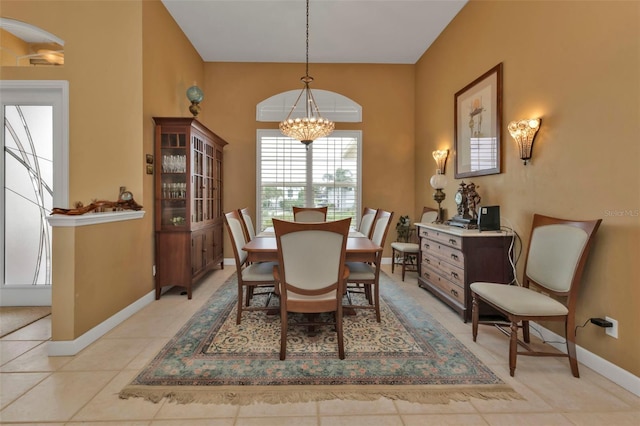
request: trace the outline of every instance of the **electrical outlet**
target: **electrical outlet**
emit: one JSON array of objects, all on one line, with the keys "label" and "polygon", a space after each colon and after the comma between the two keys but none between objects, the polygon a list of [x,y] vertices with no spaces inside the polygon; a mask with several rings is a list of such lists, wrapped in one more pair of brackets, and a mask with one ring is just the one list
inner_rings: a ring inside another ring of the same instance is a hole
[{"label": "electrical outlet", "polygon": [[155,276],[156,274],[156,265],[153,265],[152,268],[152,275]]},{"label": "electrical outlet", "polygon": [[605,319],[613,324],[613,326],[605,329],[606,330],[606,334],[617,339],[618,337],[618,321],[609,317],[605,317]]}]

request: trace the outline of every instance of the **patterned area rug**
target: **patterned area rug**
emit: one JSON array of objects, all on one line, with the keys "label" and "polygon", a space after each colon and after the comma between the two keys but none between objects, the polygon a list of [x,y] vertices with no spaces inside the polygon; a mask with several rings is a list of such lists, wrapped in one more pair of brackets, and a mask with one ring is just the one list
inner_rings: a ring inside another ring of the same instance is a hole
[{"label": "patterned area rug", "polygon": [[[280,403],[335,399],[373,400],[383,397],[425,403],[447,403],[452,400],[465,401],[471,397],[485,399],[522,399],[519,395],[476,358],[468,349],[402,291],[389,277],[381,273],[381,323],[376,323],[373,310],[361,310],[344,318],[345,360],[338,359],[335,333],[331,327],[318,327],[311,336],[306,327],[289,326],[286,361],[279,361],[280,320],[278,315],[268,315],[263,311],[243,313],[242,324],[235,325],[237,292],[235,274],[226,282],[129,385],[120,392],[120,398],[141,397],[156,403],[164,398],[181,403],[189,402],[247,404],[255,402]],[[270,303],[277,307],[277,299]]]}]

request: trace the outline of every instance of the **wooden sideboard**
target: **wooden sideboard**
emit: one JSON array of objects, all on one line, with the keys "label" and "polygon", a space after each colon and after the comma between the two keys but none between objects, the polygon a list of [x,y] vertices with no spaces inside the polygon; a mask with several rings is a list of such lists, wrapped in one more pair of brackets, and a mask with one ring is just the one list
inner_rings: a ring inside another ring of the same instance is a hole
[{"label": "wooden sideboard", "polygon": [[[504,231],[487,231],[469,230],[438,224],[416,223],[420,244],[420,256],[418,285],[432,293],[457,312],[466,323],[471,319],[472,302],[469,285],[474,282],[483,281],[509,284],[513,279],[513,270],[510,260],[510,249],[513,239],[513,235]],[[494,316],[498,313],[483,305],[479,314],[483,317]]]}]

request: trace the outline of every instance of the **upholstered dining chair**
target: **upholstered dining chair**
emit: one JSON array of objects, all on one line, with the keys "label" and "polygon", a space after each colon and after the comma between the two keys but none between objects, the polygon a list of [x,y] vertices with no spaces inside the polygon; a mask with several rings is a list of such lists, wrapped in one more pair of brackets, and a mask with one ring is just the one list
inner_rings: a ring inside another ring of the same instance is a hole
[{"label": "upholstered dining chair", "polygon": [[324,222],[326,221],[328,206],[320,207],[299,207],[293,206],[294,222]]},{"label": "upholstered dining chair", "polygon": [[[349,303],[347,307],[358,309],[374,309],[377,322],[381,322],[379,296],[379,281],[380,269],[382,258],[382,251],[379,251],[373,263],[359,262],[346,262],[349,269],[349,276],[347,280],[347,294]],[[394,213],[379,209],[374,220],[371,239],[377,246],[384,247],[387,233],[393,217]],[[361,304],[353,304],[351,294],[364,292],[368,303],[367,305]]]},{"label": "upholstered dining chair", "polygon": [[249,242],[255,238],[256,232],[248,207],[246,207],[238,210],[242,223],[246,241]]},{"label": "upholstered dining chair", "polygon": [[[517,355],[568,357],[573,377],[579,377],[575,346],[575,311],[577,303],[578,289],[594,236],[602,219],[588,221],[566,220],[535,214],[533,218],[532,228],[527,257],[524,267],[524,278],[522,286],[482,282],[475,282],[470,285],[472,297],[472,339],[476,341],[479,322],[479,305],[484,303],[491,306],[507,318],[510,323],[510,332],[497,325],[498,329],[510,337],[509,354],[509,363],[510,375],[514,377]],[[529,321],[564,321],[567,353],[537,351],[530,346]],[[522,328],[523,342],[518,337],[518,328]],[[521,352],[517,350],[519,344],[527,351]]]},{"label": "upholstered dining chair", "polygon": [[[351,218],[328,222],[298,223],[273,219],[279,261],[277,266],[273,268],[273,275],[278,285],[280,297],[281,337],[280,359],[284,360],[286,356],[287,333],[289,324],[288,313],[315,314],[329,312],[333,312],[335,321],[329,324],[334,326],[337,333],[338,353],[340,359],[345,359],[343,336],[342,311],[342,301],[348,270],[345,265],[346,246]],[[311,320],[296,325],[319,325]]]},{"label": "upholstered dining chair", "polygon": [[[404,281],[406,271],[417,271],[418,267],[419,244],[416,242],[403,242],[397,241],[391,243],[392,253],[392,273],[394,273],[396,263],[397,264],[402,266],[402,281]],[[430,207],[423,207],[423,210],[420,223],[433,223],[438,217],[438,210]]]},{"label": "upholstered dining chair", "polygon": [[[237,274],[238,289],[237,312],[236,324],[241,324],[242,311],[263,310],[267,310],[271,297],[274,293],[275,287],[275,282],[273,276],[273,267],[277,264],[274,262],[263,262],[247,264],[247,252],[242,249],[246,242],[245,235],[240,214],[236,209],[225,214],[225,221],[233,249]],[[267,300],[265,306],[252,306],[251,301],[253,297],[260,294],[268,294]],[[259,293],[253,291],[258,288],[265,288]]]},{"label": "upholstered dining chair", "polygon": [[371,233],[373,229],[373,223],[378,209],[373,209],[368,207],[364,207],[363,211],[357,231],[363,234],[366,238],[371,238]]}]

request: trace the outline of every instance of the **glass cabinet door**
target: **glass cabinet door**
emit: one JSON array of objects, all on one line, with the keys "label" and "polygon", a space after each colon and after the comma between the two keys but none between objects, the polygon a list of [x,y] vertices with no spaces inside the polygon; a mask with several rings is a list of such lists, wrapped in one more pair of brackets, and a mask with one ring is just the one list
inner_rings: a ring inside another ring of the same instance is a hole
[{"label": "glass cabinet door", "polygon": [[191,219],[194,224],[205,220],[205,203],[204,199],[205,195],[205,148],[207,145],[204,140],[196,135],[193,135],[191,139],[193,164],[192,175],[192,217]]},{"label": "glass cabinet door", "polygon": [[168,227],[183,227],[187,226],[187,181],[188,172],[187,161],[188,157],[187,153],[186,134],[182,133],[162,133],[161,138],[161,175],[160,179],[161,189],[161,225],[163,228]]}]

